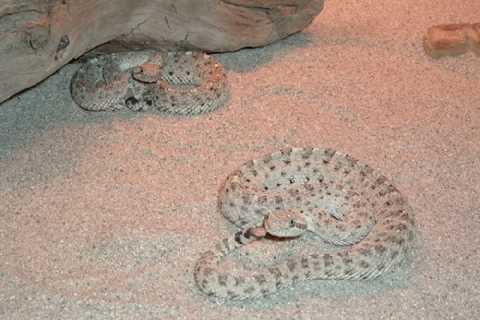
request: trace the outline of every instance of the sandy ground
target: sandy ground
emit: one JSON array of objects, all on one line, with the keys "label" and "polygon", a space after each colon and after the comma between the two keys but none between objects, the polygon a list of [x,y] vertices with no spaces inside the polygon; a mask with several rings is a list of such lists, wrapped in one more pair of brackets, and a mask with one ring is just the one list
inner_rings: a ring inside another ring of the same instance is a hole
[{"label": "sandy ground", "polygon": [[[480,1],[393,1],[351,0],[327,2],[325,10],[306,31],[265,48],[216,55],[226,68],[232,88],[232,99],[227,107],[202,117],[177,119],[145,114],[87,113],[72,103],[68,88],[70,77],[79,65],[69,65],[38,86],[0,105],[0,319],[473,319],[480,319],[480,58],[471,54],[434,61],[424,55],[420,39],[431,24],[479,21]],[[370,282],[345,282],[319,281],[289,288],[270,298],[247,303],[216,304],[197,291],[191,272],[199,255],[234,230],[216,210],[217,191],[225,177],[243,162],[287,146],[328,146],[348,153],[372,165],[394,181],[414,208],[422,243],[415,262],[406,272]]]}]

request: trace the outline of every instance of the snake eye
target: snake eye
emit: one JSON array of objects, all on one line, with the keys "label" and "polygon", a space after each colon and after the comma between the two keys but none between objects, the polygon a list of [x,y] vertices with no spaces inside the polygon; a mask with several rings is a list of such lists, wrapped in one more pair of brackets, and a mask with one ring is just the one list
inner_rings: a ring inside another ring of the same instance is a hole
[{"label": "snake eye", "polygon": [[294,227],[295,226],[295,222],[293,219],[289,221],[289,225],[290,227]]},{"label": "snake eye", "polygon": [[139,101],[139,100],[132,96],[133,97],[129,97],[125,100],[125,104],[128,106],[132,106],[138,103]]}]

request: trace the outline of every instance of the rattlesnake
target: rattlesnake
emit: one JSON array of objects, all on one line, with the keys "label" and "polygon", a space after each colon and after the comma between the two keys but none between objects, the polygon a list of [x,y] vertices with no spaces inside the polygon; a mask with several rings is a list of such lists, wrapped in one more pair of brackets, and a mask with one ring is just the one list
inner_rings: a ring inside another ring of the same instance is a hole
[{"label": "rattlesnake", "polygon": [[[226,218],[241,229],[233,237],[225,239],[213,249],[203,254],[195,265],[194,276],[197,286],[207,295],[225,299],[236,300],[268,295],[281,288],[300,281],[318,279],[373,279],[401,265],[413,252],[416,236],[412,210],[400,192],[382,175],[367,165],[346,154],[330,149],[308,148],[290,148],[273,153],[260,160],[249,161],[229,176],[219,195],[219,209]],[[307,232],[313,233],[326,242],[345,247],[337,252],[322,252],[306,255],[297,255],[266,267],[257,268],[246,274],[237,274],[219,267],[228,254],[250,243],[264,238],[266,234],[277,237],[298,237]]]},{"label": "rattlesnake", "polygon": [[122,110],[145,111],[150,110],[173,115],[195,115],[212,111],[223,105],[228,100],[229,90],[225,73],[223,67],[211,57],[203,53],[197,52],[162,52],[146,50],[142,51],[115,53],[104,55],[91,59],[81,66],[72,78],[71,91],[74,101],[82,108],[91,111],[109,111]]}]

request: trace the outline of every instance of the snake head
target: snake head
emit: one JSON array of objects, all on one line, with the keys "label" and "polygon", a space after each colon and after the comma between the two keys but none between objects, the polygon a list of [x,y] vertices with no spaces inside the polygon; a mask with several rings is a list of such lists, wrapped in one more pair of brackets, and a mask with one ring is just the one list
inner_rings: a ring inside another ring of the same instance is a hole
[{"label": "snake head", "polygon": [[274,211],[265,217],[264,222],[264,227],[267,233],[272,236],[282,238],[292,238],[297,237],[305,233],[308,229],[307,221],[305,217],[301,212],[294,210],[286,209]]},{"label": "snake head", "polygon": [[161,66],[157,64],[151,63],[144,63],[144,64],[134,67],[131,72],[133,78],[138,81],[144,83],[154,83],[161,79]]}]

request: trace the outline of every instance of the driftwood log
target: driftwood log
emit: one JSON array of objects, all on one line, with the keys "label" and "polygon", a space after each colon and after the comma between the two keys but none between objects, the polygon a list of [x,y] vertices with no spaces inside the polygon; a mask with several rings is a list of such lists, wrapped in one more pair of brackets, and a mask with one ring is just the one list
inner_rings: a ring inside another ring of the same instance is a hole
[{"label": "driftwood log", "polygon": [[262,46],[300,31],[310,24],[323,8],[323,0],[124,0],[0,0],[0,103],[20,91],[36,84],[72,60],[95,48],[103,52],[148,48],[167,50],[181,49],[214,52],[234,51],[241,48]]}]

